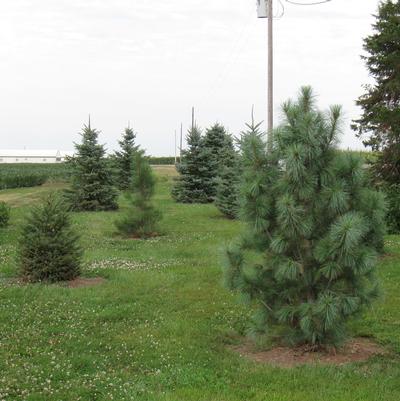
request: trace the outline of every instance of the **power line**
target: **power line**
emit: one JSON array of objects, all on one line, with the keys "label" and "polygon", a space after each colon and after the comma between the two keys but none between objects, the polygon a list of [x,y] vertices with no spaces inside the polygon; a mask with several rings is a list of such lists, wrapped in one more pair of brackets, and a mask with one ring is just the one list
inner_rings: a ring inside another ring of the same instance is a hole
[{"label": "power line", "polygon": [[310,6],[322,4],[327,3],[333,0],[325,0],[309,3],[302,3],[291,0],[285,0],[286,2],[294,5],[305,6]]},{"label": "power line", "polygon": [[280,0],[278,0],[279,4],[281,8],[281,10],[280,14],[279,14],[275,16],[274,15],[274,19],[278,20],[282,19],[285,14],[285,7],[282,1]]},{"label": "power line", "polygon": [[[273,5],[275,0],[258,0],[258,5],[259,9],[258,16],[260,18],[268,18],[268,86],[268,108],[267,112],[268,120],[268,150],[272,149],[273,135],[273,85],[274,81],[273,77],[274,73],[273,62],[273,23],[274,19],[279,19],[283,17],[285,13],[285,8],[282,0],[278,0],[280,6],[282,10],[281,14],[273,15],[274,8]],[[311,3],[302,3],[292,0],[285,0],[287,3],[300,6],[310,6],[327,3],[333,0],[315,0]],[[265,2],[263,7],[261,2]]]},{"label": "power line", "polygon": [[218,74],[213,82],[210,83],[208,94],[201,99],[201,103],[206,100],[209,96],[213,96],[224,80],[225,79],[236,62],[240,54],[243,47],[248,43],[250,31],[254,28],[254,24],[252,20],[253,11],[244,22],[241,30],[239,34],[236,38],[231,49],[228,53],[223,60],[223,67]]}]

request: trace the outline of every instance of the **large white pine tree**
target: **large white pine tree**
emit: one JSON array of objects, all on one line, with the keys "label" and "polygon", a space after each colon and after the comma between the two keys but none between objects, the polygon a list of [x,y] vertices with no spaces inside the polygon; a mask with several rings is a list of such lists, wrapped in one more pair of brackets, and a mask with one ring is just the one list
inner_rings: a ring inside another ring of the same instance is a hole
[{"label": "large white pine tree", "polygon": [[285,118],[281,126],[274,131],[273,152],[267,152],[262,136],[255,132],[250,132],[243,140],[243,179],[241,190],[244,201],[241,212],[247,223],[247,229],[239,241],[227,250],[226,280],[230,287],[239,290],[258,303],[259,309],[256,320],[260,329],[267,330],[277,324],[285,329],[285,338],[293,344],[307,343],[313,346],[338,345],[345,337],[347,320],[366,306],[377,296],[377,284],[374,276],[378,252],[382,246],[384,230],[385,208],[381,194],[371,189],[362,159],[352,154],[340,152],[336,149],[341,123],[341,108],[333,105],[328,113],[320,112],[315,106],[311,89],[304,87],[297,101],[288,101],[283,108]]}]

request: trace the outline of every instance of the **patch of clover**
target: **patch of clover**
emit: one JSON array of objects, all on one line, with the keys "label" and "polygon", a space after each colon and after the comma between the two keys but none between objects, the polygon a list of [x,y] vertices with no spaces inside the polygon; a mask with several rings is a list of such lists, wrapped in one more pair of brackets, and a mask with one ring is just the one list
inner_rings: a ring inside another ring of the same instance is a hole
[{"label": "patch of clover", "polygon": [[0,266],[5,264],[9,262],[13,253],[14,253],[15,249],[15,247],[10,245],[3,245],[5,246],[0,246]]},{"label": "patch of clover", "polygon": [[400,241],[398,240],[390,239],[386,239],[385,242],[385,246],[398,246],[400,245]]},{"label": "patch of clover", "polygon": [[86,269],[90,271],[95,271],[107,269],[120,270],[130,271],[145,270],[161,270],[170,267],[177,266],[183,263],[178,260],[173,259],[161,262],[151,259],[144,261],[139,261],[130,259],[110,258],[107,259],[97,260],[87,263]]}]

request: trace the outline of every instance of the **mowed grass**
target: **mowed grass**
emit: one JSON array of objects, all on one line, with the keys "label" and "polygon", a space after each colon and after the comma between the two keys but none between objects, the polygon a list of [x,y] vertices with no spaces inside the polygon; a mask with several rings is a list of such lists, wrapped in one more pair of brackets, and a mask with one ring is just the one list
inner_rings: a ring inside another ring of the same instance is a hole
[{"label": "mowed grass", "polygon": [[281,369],[251,362],[230,351],[228,345],[239,340],[246,333],[250,317],[249,309],[222,286],[221,248],[240,232],[241,223],[224,219],[213,205],[179,205],[174,203],[169,195],[173,170],[164,167],[156,169],[158,177],[156,204],[165,213],[161,226],[163,236],[146,241],[123,239],[116,234],[112,223],[124,212],[125,200],[121,198],[122,211],[106,213],[82,213],[74,215],[74,221],[81,234],[85,253],[85,276],[103,276],[107,281],[101,286],[71,289],[58,285],[18,285],[9,280],[16,274],[15,258],[19,227],[30,207],[45,193],[62,188],[54,184],[38,188],[0,192],[0,200],[8,200],[13,207],[11,226],[0,234],[0,400],[15,401],[92,401],[127,400],[150,401],[355,401],[400,400],[400,237],[387,237],[387,256],[382,259],[379,267],[383,296],[373,309],[350,324],[352,334],[372,337],[387,348],[388,354],[366,362],[337,367],[310,366],[291,369]]}]

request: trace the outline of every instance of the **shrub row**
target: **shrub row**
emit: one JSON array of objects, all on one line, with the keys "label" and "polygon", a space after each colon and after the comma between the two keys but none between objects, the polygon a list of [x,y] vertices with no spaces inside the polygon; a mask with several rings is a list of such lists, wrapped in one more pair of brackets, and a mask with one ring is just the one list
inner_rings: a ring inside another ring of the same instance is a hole
[{"label": "shrub row", "polygon": [[17,173],[13,174],[9,173],[0,176],[0,189],[7,189],[16,188],[29,187],[40,186],[46,182],[48,177],[46,175],[34,173]]},{"label": "shrub row", "polygon": [[149,161],[150,165],[174,165],[175,163],[175,157],[171,156],[173,157],[149,157]]},{"label": "shrub row", "polygon": [[64,181],[68,179],[69,175],[69,167],[66,163],[32,164],[0,164],[0,177],[9,176],[18,176],[33,175],[44,176],[48,179],[56,181]]}]

